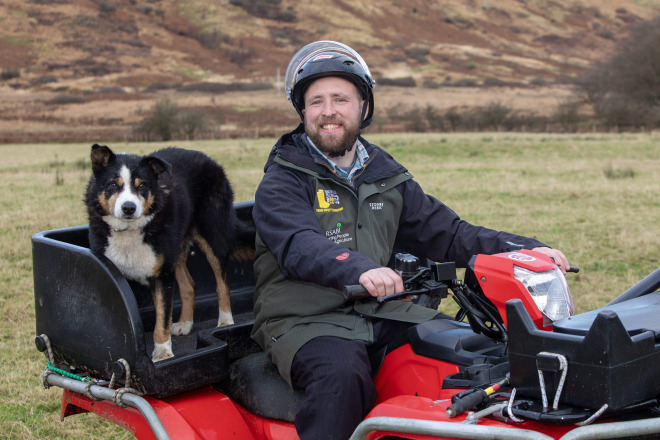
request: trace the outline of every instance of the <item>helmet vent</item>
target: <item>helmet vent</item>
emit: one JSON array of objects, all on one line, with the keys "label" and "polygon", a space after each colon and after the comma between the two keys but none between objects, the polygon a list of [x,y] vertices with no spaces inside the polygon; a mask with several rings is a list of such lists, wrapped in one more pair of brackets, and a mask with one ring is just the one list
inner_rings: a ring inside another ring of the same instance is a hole
[{"label": "helmet vent", "polygon": [[302,74],[304,69],[300,69],[298,72],[298,74]]},{"label": "helmet vent", "polygon": [[347,60],[343,62],[344,65],[349,66],[355,65],[354,64],[354,62],[349,60]]}]

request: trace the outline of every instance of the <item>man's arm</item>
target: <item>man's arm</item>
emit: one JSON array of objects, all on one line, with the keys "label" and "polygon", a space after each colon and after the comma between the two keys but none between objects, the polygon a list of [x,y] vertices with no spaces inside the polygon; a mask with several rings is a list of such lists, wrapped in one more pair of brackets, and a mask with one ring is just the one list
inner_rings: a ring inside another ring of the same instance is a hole
[{"label": "man's arm", "polygon": [[327,239],[323,234],[317,217],[313,210],[315,196],[312,183],[307,180],[312,177],[274,164],[269,168],[256,193],[253,216],[259,235],[278,261],[280,269],[288,277],[342,290],[344,285],[358,284],[360,275],[365,272],[380,266],[361,253],[350,251],[346,248]]},{"label": "man's arm", "polygon": [[481,254],[491,254],[506,252],[507,248],[507,241],[523,245],[525,249],[542,248],[552,250],[538,240],[472,225],[460,219],[458,215],[438,200],[425,194],[419,184],[413,180],[409,180],[397,186],[403,198],[403,209],[401,214],[397,240],[415,251],[436,261],[455,261],[458,267],[465,267],[472,255]]}]

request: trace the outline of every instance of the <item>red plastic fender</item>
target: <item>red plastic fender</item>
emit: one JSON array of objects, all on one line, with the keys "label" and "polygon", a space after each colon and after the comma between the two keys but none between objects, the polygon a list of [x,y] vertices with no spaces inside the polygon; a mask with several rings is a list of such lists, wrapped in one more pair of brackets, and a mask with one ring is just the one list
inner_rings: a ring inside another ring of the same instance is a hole
[{"label": "red plastic fender", "polygon": [[459,371],[458,366],[445,362],[416,355],[409,344],[405,344],[387,355],[374,381],[378,395],[376,404],[397,396],[405,395],[426,397],[435,400],[441,398],[442,384],[445,377]]},{"label": "red plastic fender", "polygon": [[513,265],[537,272],[552,270],[553,264],[549,257],[544,254],[528,250],[522,250],[518,252],[503,253],[492,255],[485,255],[479,254],[476,258],[474,265],[474,272],[485,295],[497,307],[506,327],[507,323],[505,301],[516,298],[522,300],[524,306],[538,329],[552,331],[552,325],[543,326],[543,316],[536,304],[521,282],[513,276]]}]

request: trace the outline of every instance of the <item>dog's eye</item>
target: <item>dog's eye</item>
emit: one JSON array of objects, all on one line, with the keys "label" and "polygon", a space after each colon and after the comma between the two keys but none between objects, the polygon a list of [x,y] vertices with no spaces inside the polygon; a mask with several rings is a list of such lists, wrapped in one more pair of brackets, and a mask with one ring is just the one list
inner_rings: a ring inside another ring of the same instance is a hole
[{"label": "dog's eye", "polygon": [[114,182],[111,182],[108,187],[111,189],[115,189],[119,186]]},{"label": "dog's eye", "polygon": [[147,185],[143,182],[139,184],[138,189],[144,189],[146,186]]}]

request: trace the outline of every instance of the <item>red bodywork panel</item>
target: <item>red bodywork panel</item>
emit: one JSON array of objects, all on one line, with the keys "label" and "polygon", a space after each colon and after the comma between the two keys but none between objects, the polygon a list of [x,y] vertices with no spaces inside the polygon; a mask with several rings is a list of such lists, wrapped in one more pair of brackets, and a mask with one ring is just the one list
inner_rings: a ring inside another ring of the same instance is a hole
[{"label": "red bodywork panel", "polygon": [[[522,250],[518,252],[504,253],[492,255],[477,255],[474,265],[474,272],[485,295],[497,307],[506,327],[507,321],[505,303],[511,299],[521,299],[525,308],[536,325],[538,329],[552,331],[552,325],[543,326],[544,318],[538,307],[521,282],[514,277],[513,270],[514,265],[536,272],[546,271],[554,269],[552,260],[544,254],[527,250]],[[534,258],[525,262],[525,256]]]}]

